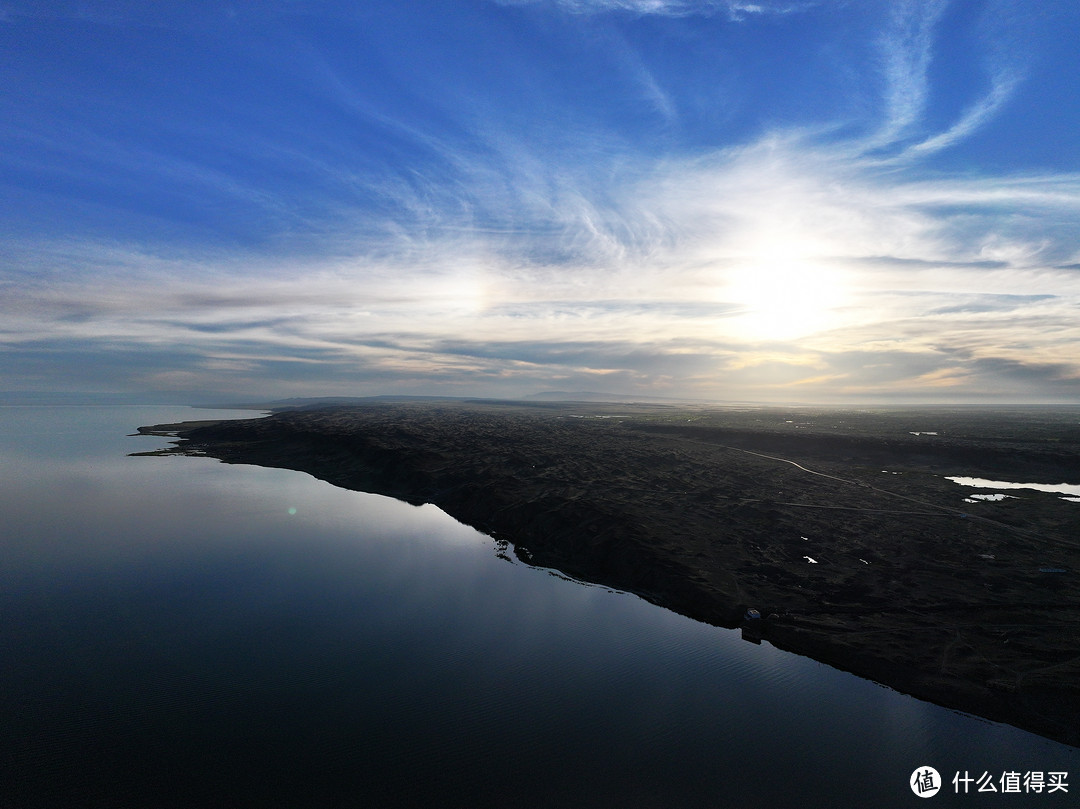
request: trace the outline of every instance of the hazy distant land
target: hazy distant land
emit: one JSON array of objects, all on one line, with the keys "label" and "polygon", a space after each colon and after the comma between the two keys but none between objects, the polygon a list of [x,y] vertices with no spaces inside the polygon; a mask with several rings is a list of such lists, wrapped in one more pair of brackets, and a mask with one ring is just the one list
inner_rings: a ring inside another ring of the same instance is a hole
[{"label": "hazy distant land", "polygon": [[225,461],[301,470],[339,486],[435,504],[454,517],[511,544],[518,558],[584,580],[626,590],[690,617],[722,626],[739,626],[748,607],[764,615],[747,634],[927,699],[1080,746],[1080,503],[1025,488],[1002,500],[963,501],[980,490],[962,487],[945,476],[967,476],[1019,482],[1080,483],[1080,408],[935,408],[931,409],[709,408],[683,405],[412,400],[286,409],[263,419],[141,427],[143,433],[175,432],[181,440],[175,452],[205,454]]}]

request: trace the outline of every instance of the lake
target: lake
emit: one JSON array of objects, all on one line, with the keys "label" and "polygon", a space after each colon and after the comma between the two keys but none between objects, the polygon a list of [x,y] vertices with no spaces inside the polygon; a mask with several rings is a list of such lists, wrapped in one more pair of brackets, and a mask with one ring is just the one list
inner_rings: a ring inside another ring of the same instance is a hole
[{"label": "lake", "polygon": [[470,806],[651,807],[909,806],[917,800],[908,784],[916,767],[934,766],[948,782],[931,805],[1064,806],[1075,800],[1080,781],[1064,792],[1003,796],[953,794],[952,775],[1067,772],[1066,783],[1080,772],[1080,750],[917,700],[799,656],[743,641],[738,632],[701,624],[624,594],[522,564],[497,541],[455,521],[437,509],[339,489],[303,474],[188,457],[128,457],[168,445],[167,438],[128,436],[140,425],[222,417],[251,417],[251,412],[167,407],[0,407],[0,807]]},{"label": "lake", "polygon": [[1062,483],[1058,484],[1036,483],[1020,483],[1004,481],[999,481],[970,477],[962,477],[953,476],[945,478],[963,486],[978,488],[999,489],[1028,489],[1045,492],[1066,494],[1073,497],[1064,497],[1061,499],[1070,500],[1080,495],[1080,484]]}]

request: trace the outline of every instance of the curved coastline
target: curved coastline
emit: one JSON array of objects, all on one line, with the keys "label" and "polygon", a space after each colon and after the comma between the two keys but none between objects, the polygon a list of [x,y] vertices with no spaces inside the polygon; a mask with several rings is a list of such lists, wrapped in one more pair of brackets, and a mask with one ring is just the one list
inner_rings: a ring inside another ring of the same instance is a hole
[{"label": "curved coastline", "polygon": [[521,560],[634,594],[708,624],[737,628],[751,607],[763,616],[746,627],[748,639],[766,641],[925,699],[1080,747],[1080,506],[1043,493],[968,506],[947,475],[1060,475],[1080,468],[1080,440],[1044,414],[993,432],[994,418],[950,411],[932,414],[940,435],[912,433],[911,419],[898,413],[781,410],[777,408],[701,409],[675,406],[556,403],[378,401],[366,404],[285,410],[259,419],[139,428],[145,434],[173,433],[179,439],[173,452],[302,471],[339,486],[437,506],[460,521],[512,543]]}]

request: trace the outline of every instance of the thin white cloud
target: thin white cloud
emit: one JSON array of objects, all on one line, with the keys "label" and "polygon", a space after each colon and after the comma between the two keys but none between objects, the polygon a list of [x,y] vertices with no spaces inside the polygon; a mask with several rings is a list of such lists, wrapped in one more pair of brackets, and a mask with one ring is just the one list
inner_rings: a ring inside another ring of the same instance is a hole
[{"label": "thin white cloud", "polygon": [[929,71],[933,55],[934,29],[946,6],[945,0],[898,0],[894,5],[890,30],[882,37],[882,73],[886,83],[884,95],[884,120],[880,129],[866,145],[870,148],[888,146],[907,134],[921,120],[927,101]]},{"label": "thin white cloud", "polygon": [[918,157],[943,150],[962,140],[975,132],[993,117],[1011,96],[1019,81],[1017,77],[1009,75],[995,78],[991,91],[982,99],[972,105],[952,127],[910,147],[906,152],[905,157]]},{"label": "thin white cloud", "polygon": [[756,2],[746,2],[742,0],[493,0],[502,5],[515,6],[544,4],[553,6],[572,13],[585,14],[596,14],[620,11],[637,15],[684,16],[724,14],[733,20],[742,20],[752,16],[781,15],[797,12],[818,4],[819,0],[803,0],[799,3],[788,0],[760,0]]},{"label": "thin white cloud", "polygon": [[895,4],[889,29],[881,39],[882,75],[885,85],[883,97],[883,121],[875,132],[857,145],[863,153],[899,150],[893,160],[919,159],[951,147],[979,130],[1008,102],[1021,82],[1023,72],[1015,53],[1002,52],[1002,47],[988,46],[993,63],[988,69],[991,75],[991,88],[985,96],[971,104],[954,124],[942,132],[926,133],[925,113],[931,93],[934,49],[936,44],[935,29],[948,5],[947,0],[904,0]]},{"label": "thin white cloud", "polygon": [[676,106],[671,97],[662,87],[652,71],[638,58],[628,50],[624,58],[631,72],[641,89],[642,95],[646,101],[663,119],[669,125],[677,124],[678,119],[678,112]]}]

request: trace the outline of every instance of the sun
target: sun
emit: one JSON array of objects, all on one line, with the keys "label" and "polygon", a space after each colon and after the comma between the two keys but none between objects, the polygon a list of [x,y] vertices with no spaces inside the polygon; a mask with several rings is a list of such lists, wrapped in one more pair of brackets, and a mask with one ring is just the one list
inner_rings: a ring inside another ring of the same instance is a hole
[{"label": "sun", "polygon": [[723,300],[737,307],[728,324],[738,336],[756,341],[796,339],[838,326],[838,310],[846,299],[845,273],[815,255],[814,245],[781,237],[775,240],[765,239],[757,240],[753,248],[735,260],[725,275],[725,282],[718,291]]}]

